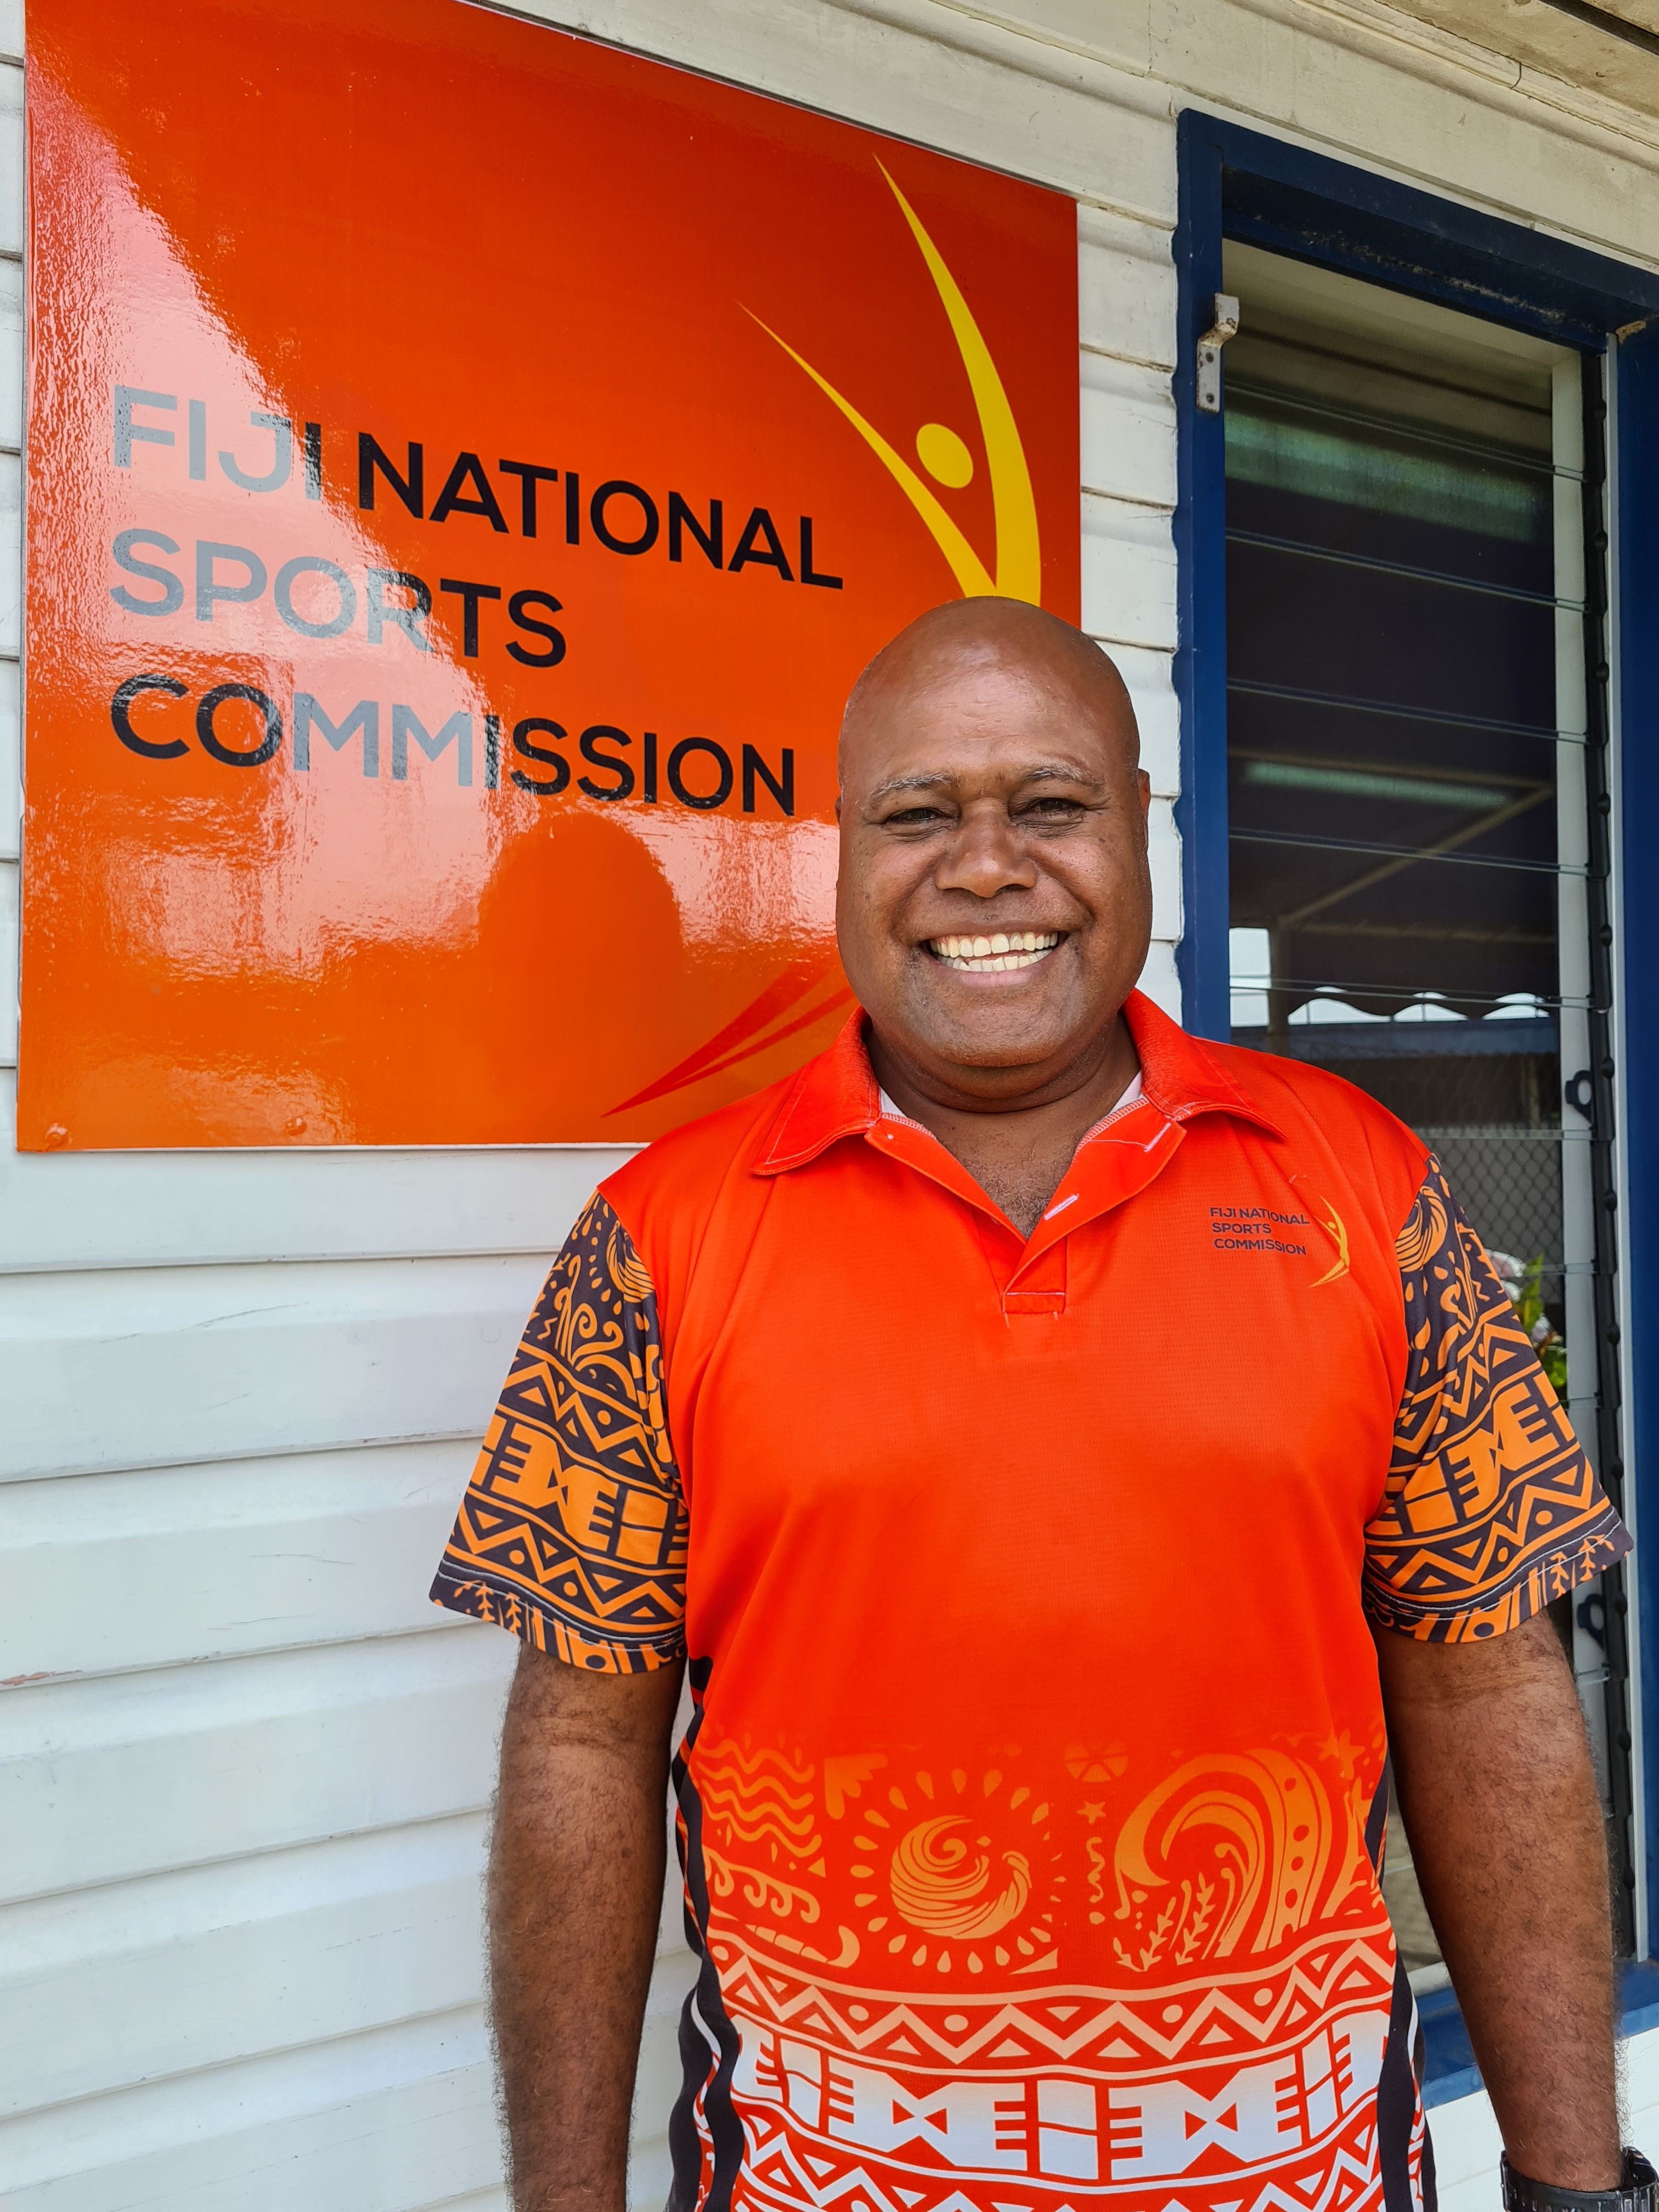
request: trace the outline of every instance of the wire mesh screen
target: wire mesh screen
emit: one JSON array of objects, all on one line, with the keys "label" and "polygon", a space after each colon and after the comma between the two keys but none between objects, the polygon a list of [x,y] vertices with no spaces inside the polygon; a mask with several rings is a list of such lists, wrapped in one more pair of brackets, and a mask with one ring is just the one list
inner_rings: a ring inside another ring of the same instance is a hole
[{"label": "wire mesh screen", "polygon": [[1437,1152],[1478,1235],[1491,1252],[1541,1267],[1550,1299],[1559,1304],[1563,1273],[1561,1162],[1556,1132],[1523,1125],[1477,1128],[1425,1125],[1418,1131]]},{"label": "wire mesh screen", "polygon": [[[1564,1212],[1564,1145],[1584,1143],[1588,1133],[1564,1129],[1556,1024],[1547,1018],[1501,1024],[1503,1051],[1465,1049],[1366,1058],[1364,1030],[1347,1050],[1326,1044],[1319,1028],[1296,1041],[1297,1056],[1313,1059],[1370,1093],[1413,1129],[1437,1156],[1471,1223],[1518,1304],[1529,1300],[1528,1325],[1560,1395],[1565,1395],[1566,1276],[1575,1263],[1567,1259]],[[1483,1021],[1473,1036],[1461,1028],[1455,1042],[1464,1048],[1487,1043],[1500,1024]]]}]

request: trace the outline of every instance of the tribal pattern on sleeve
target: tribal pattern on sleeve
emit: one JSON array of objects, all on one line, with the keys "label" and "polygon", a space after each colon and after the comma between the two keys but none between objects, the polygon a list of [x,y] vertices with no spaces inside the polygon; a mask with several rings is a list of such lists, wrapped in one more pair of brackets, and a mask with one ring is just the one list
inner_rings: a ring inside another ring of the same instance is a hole
[{"label": "tribal pattern on sleeve", "polygon": [[431,1594],[435,1601],[501,1626],[572,1664],[617,1674],[649,1671],[683,1656],[687,1513],[665,1412],[659,1320],[653,1285],[625,1229],[606,1201],[596,1194],[571,1231],[526,1326],[463,1501]]},{"label": "tribal pattern on sleeve", "polygon": [[1457,1642],[1505,1632],[1625,1555],[1632,1541],[1600,1486],[1481,1244],[1456,1205],[1437,1161],[1431,1157],[1422,1186],[1395,1243],[1405,1303],[1409,1359],[1383,1498],[1366,1532],[1365,1603],[1374,1622],[1424,1640]]}]

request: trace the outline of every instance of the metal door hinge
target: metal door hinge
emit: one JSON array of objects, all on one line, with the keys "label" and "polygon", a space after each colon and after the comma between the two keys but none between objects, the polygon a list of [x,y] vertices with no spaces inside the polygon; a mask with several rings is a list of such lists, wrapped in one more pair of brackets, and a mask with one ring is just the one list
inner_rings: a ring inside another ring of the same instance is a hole
[{"label": "metal door hinge", "polygon": [[1198,340],[1196,359],[1196,404],[1201,411],[1219,413],[1221,402],[1221,355],[1224,345],[1237,334],[1239,325],[1239,302],[1236,296],[1218,293],[1213,295],[1213,324]]}]

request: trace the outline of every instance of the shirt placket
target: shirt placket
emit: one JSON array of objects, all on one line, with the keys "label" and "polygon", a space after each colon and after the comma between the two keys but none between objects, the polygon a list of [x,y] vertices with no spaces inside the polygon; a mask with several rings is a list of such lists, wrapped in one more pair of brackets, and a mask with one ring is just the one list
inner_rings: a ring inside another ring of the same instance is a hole
[{"label": "shirt placket", "polygon": [[952,1154],[920,1125],[885,1116],[867,1133],[871,1145],[925,1176],[969,1206],[1006,1321],[1057,1318],[1066,1312],[1069,1241],[1075,1231],[1138,1194],[1160,1174],[1182,1141],[1182,1127],[1144,1099],[1127,1113],[1109,1121],[1085,1140],[1029,1239],[1022,1243],[1016,1231]]}]

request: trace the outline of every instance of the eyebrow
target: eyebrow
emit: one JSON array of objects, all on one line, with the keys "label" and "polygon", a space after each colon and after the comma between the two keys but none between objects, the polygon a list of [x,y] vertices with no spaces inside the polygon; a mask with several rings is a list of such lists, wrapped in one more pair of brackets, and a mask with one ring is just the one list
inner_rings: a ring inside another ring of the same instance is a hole
[{"label": "eyebrow", "polygon": [[[866,805],[901,793],[935,789],[956,781],[956,771],[942,769],[884,779],[866,793]],[[1103,780],[1091,777],[1075,766],[1053,763],[1036,763],[1024,768],[1015,780],[1020,785],[1056,781],[1085,784],[1092,788],[1103,788]]]}]

